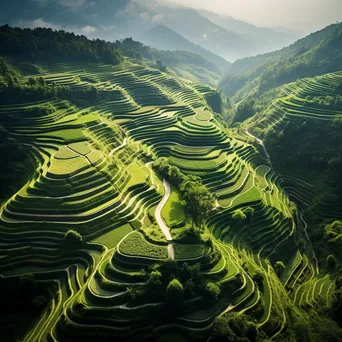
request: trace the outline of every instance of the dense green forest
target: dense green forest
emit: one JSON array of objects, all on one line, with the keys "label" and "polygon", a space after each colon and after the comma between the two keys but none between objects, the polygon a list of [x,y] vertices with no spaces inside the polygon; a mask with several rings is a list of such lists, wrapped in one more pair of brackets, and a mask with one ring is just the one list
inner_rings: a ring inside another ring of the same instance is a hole
[{"label": "dense green forest", "polygon": [[234,63],[229,72],[220,82],[219,86],[227,96],[240,100],[247,96],[259,96],[263,93],[278,86],[306,77],[311,77],[339,70],[342,59],[342,50],[341,46],[342,32],[342,24],[333,24],[320,31],[313,33],[308,36],[281,50],[263,55],[239,60]]},{"label": "dense green forest", "polygon": [[79,36],[72,33],[61,31],[56,32],[51,29],[43,28],[37,28],[33,30],[28,29],[14,28],[5,25],[0,27],[0,55],[19,58],[24,60],[33,61],[60,62],[73,61],[96,62],[101,62],[116,65],[122,61],[122,55],[115,49],[113,45],[99,39],[91,41],[84,36]]}]

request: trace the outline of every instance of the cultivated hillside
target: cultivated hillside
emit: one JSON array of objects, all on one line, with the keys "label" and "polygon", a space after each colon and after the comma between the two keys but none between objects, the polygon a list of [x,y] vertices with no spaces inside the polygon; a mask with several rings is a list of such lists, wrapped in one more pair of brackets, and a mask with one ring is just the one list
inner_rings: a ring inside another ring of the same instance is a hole
[{"label": "cultivated hillside", "polygon": [[269,150],[275,167],[282,173],[285,188],[290,196],[303,210],[306,218],[310,224],[310,235],[315,239],[317,253],[321,258],[321,263],[331,252],[340,258],[339,245],[330,244],[327,239],[323,239],[324,225],[335,220],[342,220],[341,205],[342,185],[340,175],[342,171],[341,151],[341,114],[342,78],[341,71],[314,78],[302,79],[279,88],[274,91],[265,94],[257,104],[258,113],[247,121],[245,125],[249,126],[256,135],[264,139]]},{"label": "cultivated hillside", "polygon": [[[338,283],[332,259],[326,264],[319,263],[306,231],[306,220],[282,188],[282,178],[275,171],[267,150],[244,130],[233,133],[227,128],[221,115],[221,99],[216,89],[188,81],[143,64],[132,57],[134,49],[109,43],[95,43],[75,36],[63,47],[57,38],[65,33],[46,31],[47,39],[43,31],[27,32],[33,43],[36,32],[41,33],[43,43],[30,50],[42,52],[28,56],[5,54],[0,60],[1,197],[0,224],[0,292],[2,303],[0,333],[6,340],[41,341],[106,341],[177,340],[220,341],[224,339],[262,341],[291,341],[295,340],[328,341],[338,340],[342,330],[334,322],[331,308],[338,304]],[[66,48],[71,44],[78,52],[72,61],[51,56],[51,49]],[[121,57],[116,63],[84,59],[84,55],[101,56],[102,50]],[[10,34],[15,42],[19,34],[14,30]],[[43,46],[50,39],[49,48]]]}]

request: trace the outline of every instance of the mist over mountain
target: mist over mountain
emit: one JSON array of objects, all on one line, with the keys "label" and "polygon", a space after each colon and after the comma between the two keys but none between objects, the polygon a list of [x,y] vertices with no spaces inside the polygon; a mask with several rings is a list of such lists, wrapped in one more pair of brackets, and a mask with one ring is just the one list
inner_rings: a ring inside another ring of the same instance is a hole
[{"label": "mist over mountain", "polygon": [[[38,26],[69,30],[79,34],[83,34],[91,38],[100,38],[108,40],[122,39],[127,37],[131,37],[137,40],[160,25],[167,27],[185,39],[229,61],[270,51],[284,46],[294,41],[295,35],[276,31],[266,28],[260,28],[227,16],[221,16],[213,13],[153,0],[144,1],[138,0],[123,0],[112,2],[101,0],[95,2],[84,0],[77,1],[59,0],[46,1],[42,0],[20,0],[15,2],[6,2],[3,6],[0,16],[0,23],[34,28]],[[163,43],[163,49],[172,51],[175,40],[171,39],[168,45],[168,40]],[[185,44],[181,46],[185,51],[194,52],[194,47],[190,44]],[[19,6],[21,11],[16,11]]]},{"label": "mist over mountain", "polygon": [[[342,342],[342,23],[335,20],[342,7],[337,0],[209,0],[3,0],[0,9],[0,328],[1,342],[23,341],[28,342],[153,342],[265,342]],[[305,38],[295,38],[309,31]]]}]

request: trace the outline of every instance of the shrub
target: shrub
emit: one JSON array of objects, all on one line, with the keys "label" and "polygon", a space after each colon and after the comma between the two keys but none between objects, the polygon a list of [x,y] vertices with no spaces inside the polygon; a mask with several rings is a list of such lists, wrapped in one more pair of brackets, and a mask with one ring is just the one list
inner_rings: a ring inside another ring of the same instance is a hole
[{"label": "shrub", "polygon": [[162,283],[162,276],[161,272],[157,270],[153,270],[149,275],[148,282],[147,282],[150,287],[157,287],[161,285]]},{"label": "shrub", "polygon": [[242,210],[238,209],[234,211],[232,215],[232,219],[238,221],[244,221],[247,217],[243,212]]},{"label": "shrub", "polygon": [[[238,315],[235,313],[229,313],[225,315],[216,319],[214,323],[212,337],[212,341],[240,341],[242,342],[255,341],[257,337],[258,332],[253,324],[249,322],[248,316],[244,315]],[[260,339],[261,341],[266,339]]]},{"label": "shrub", "polygon": [[332,243],[341,244],[342,242],[342,222],[340,221],[334,221],[334,222],[326,226],[324,230],[324,234],[327,239]]},{"label": "shrub", "polygon": [[184,291],[183,286],[178,279],[174,279],[169,282],[169,283],[166,290],[165,302],[171,311],[175,310],[175,313],[183,308],[184,300]]},{"label": "shrub", "polygon": [[65,241],[69,244],[81,244],[83,240],[81,234],[74,230],[69,230],[65,233],[64,237]]},{"label": "shrub", "polygon": [[215,284],[211,282],[208,282],[206,286],[206,293],[213,299],[218,299],[219,295],[220,297],[221,292],[220,287]]}]

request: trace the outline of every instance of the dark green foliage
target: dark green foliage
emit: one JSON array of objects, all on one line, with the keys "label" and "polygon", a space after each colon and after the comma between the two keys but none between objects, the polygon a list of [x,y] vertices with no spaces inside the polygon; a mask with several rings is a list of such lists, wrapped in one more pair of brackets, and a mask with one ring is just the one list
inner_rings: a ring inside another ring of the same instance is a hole
[{"label": "dark green foliage", "polygon": [[184,301],[184,291],[183,286],[178,279],[174,279],[172,280],[171,280],[166,289],[165,302],[165,303],[170,310],[172,312],[179,313],[179,311],[183,309]]},{"label": "dark green foliage", "polygon": [[223,109],[224,105],[229,106],[229,102],[224,104],[223,96],[219,91],[215,91],[215,92],[207,94],[205,96],[206,101],[211,108],[215,113],[223,114]]},{"label": "dark green foliage", "polygon": [[208,189],[208,188],[203,185],[200,180],[194,178],[198,177],[187,176],[189,177],[183,181],[184,182],[180,185],[180,189],[182,196],[186,202],[186,208],[188,212],[192,214],[192,222],[197,224],[197,225],[201,226],[203,221],[208,215],[214,207],[214,198]]},{"label": "dark green foliage", "polygon": [[37,28],[33,30],[28,29],[14,28],[5,25],[0,27],[0,55],[20,58],[25,60],[50,62],[55,61],[61,62],[66,61],[99,62],[108,64],[117,65],[123,60],[121,53],[116,50],[113,44],[99,39],[91,41],[84,36],[77,35],[63,31],[54,31],[49,28]]},{"label": "dark green foliage", "polygon": [[210,298],[215,299],[215,300],[218,299],[221,293],[220,287],[215,284],[211,282],[208,282],[206,286],[206,291]]},{"label": "dark green foliage", "polygon": [[248,221],[251,221],[253,217],[255,209],[254,211],[254,208],[250,207],[248,207],[244,209],[243,212],[245,214]]},{"label": "dark green foliage", "polygon": [[342,328],[342,269],[339,270],[339,274],[335,279],[335,290],[333,300],[332,307],[334,314],[335,319]]},{"label": "dark green foliage", "polygon": [[244,315],[238,315],[235,313],[230,313],[216,319],[214,324],[212,336],[212,341],[222,341],[243,342],[256,341],[258,333],[254,324],[250,323],[250,318]]},{"label": "dark green foliage", "polygon": [[336,258],[332,255],[328,255],[326,262],[327,260],[327,266],[329,270],[333,271],[335,269],[337,262]]},{"label": "dark green foliage", "polygon": [[264,277],[263,273],[260,271],[256,271],[256,272],[253,277],[253,279],[258,285],[260,289],[263,289],[263,285]]},{"label": "dark green foliage", "polygon": [[89,103],[90,105],[94,105],[96,103],[98,95],[98,91],[96,87],[92,86],[89,93]]},{"label": "dark green foliage", "polygon": [[158,270],[154,270],[150,272],[148,276],[148,286],[152,287],[152,288],[160,286],[162,283],[162,275],[160,271]]},{"label": "dark green foliage", "polygon": [[157,60],[156,63],[156,65],[157,69],[158,69],[163,72],[166,72],[167,70],[166,66],[164,64],[161,60]]},{"label": "dark green foliage", "polygon": [[219,86],[227,96],[234,96],[237,92],[242,90],[244,94],[239,94],[239,98],[250,94],[252,89],[260,94],[283,84],[292,82],[299,78],[310,77],[340,70],[340,65],[342,61],[342,50],[341,46],[342,24],[335,24],[329,26],[322,30],[314,33],[281,50],[254,57],[246,58],[238,61],[233,64],[229,74],[223,78]]},{"label": "dark green foliage", "polygon": [[83,239],[80,233],[74,230],[69,230],[65,233],[64,238],[67,244],[76,245],[81,244],[83,240]]},{"label": "dark green foliage", "polygon": [[69,91],[68,87],[51,84],[46,84],[45,79],[41,77],[35,78],[31,76],[25,84],[18,83],[21,75],[18,69],[16,68],[3,58],[0,56],[0,104],[18,103],[38,101],[44,99],[49,99],[58,97],[65,97],[65,94]]},{"label": "dark green foliage", "polygon": [[324,230],[324,234],[327,239],[332,243],[336,243],[338,245],[342,245],[342,222],[340,221],[334,221],[334,222],[326,226]]},{"label": "dark green foliage", "polygon": [[10,64],[2,57],[0,57],[0,88],[1,88],[7,85],[8,86],[13,86],[13,85],[18,83],[18,78],[19,80],[20,75],[19,71],[16,69]]},{"label": "dark green foliage", "polygon": [[124,55],[136,60],[141,61],[144,59],[154,60],[159,58],[154,57],[154,50],[147,46],[137,41],[135,41],[131,38],[125,38],[125,39],[118,41],[114,42],[114,47],[123,53]]},{"label": "dark green foliage", "polygon": [[251,99],[243,100],[237,107],[236,112],[233,118],[233,123],[239,122],[243,122],[244,121],[250,117],[254,115],[254,109],[255,101],[253,98],[249,98]]},{"label": "dark green foliage", "polygon": [[246,220],[247,217],[243,211],[239,209],[238,209],[234,211],[232,215],[232,219],[236,221],[242,221]]},{"label": "dark green foliage", "polygon": [[5,342],[22,341],[26,335],[38,321],[41,316],[43,310],[47,307],[50,296],[50,294],[56,292],[56,288],[52,286],[52,283],[42,282],[38,282],[38,277],[31,273],[27,273],[19,277],[12,277],[4,278],[0,275],[0,302],[1,300],[0,313],[1,320],[0,331],[1,341]]},{"label": "dark green foliage", "polygon": [[[0,126],[0,163],[2,166],[0,170],[0,201],[4,200],[13,194],[13,190],[17,191],[24,185],[27,180],[27,176],[26,172],[34,172],[38,162],[34,156],[30,152],[29,147],[12,144],[8,141],[8,130],[2,126]],[[0,114],[0,120],[4,119]],[[24,166],[19,169],[18,165]]]},{"label": "dark green foliage", "polygon": [[201,180],[199,177],[191,175],[186,175],[181,172],[178,167],[170,164],[167,158],[159,158],[154,164],[154,168],[165,177],[174,185],[179,188],[182,197],[186,202],[186,211],[191,214],[193,224],[202,225],[203,221],[214,207],[214,198],[208,189],[208,188],[203,185]]},{"label": "dark green foliage", "polygon": [[280,276],[281,272],[286,268],[285,264],[281,261],[277,261],[274,266],[274,269],[277,275]]}]

